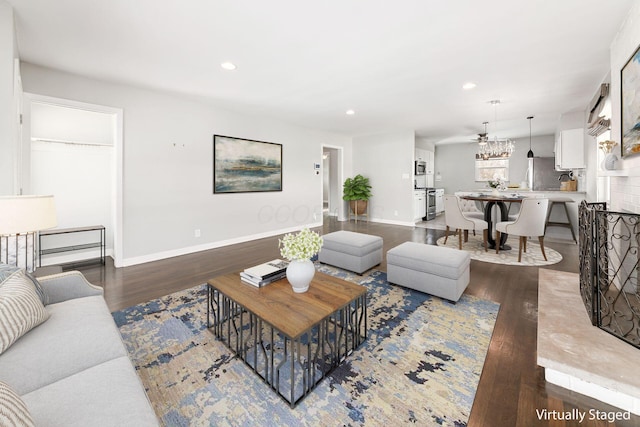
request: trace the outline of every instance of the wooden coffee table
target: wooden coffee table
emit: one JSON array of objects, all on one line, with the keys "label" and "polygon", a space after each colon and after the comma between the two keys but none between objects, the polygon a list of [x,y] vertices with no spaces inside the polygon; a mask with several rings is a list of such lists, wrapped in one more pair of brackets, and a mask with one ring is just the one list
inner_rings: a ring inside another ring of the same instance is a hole
[{"label": "wooden coffee table", "polygon": [[367,339],[367,328],[366,288],[317,271],[307,293],[294,293],[286,278],[258,289],[241,281],[239,273],[229,274],[208,280],[207,325],[224,344],[241,359],[293,408],[314,389],[317,384],[361,344]]}]

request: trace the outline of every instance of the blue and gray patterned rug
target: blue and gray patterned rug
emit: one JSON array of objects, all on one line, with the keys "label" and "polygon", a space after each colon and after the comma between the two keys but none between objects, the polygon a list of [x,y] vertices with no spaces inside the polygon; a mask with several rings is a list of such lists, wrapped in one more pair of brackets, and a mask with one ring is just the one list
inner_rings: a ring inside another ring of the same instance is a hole
[{"label": "blue and gray patterned rug", "polygon": [[206,329],[206,287],[202,285],[117,312],[113,314],[131,358],[160,420],[166,426],[391,426],[410,424],[425,426],[466,426],[500,304],[465,295],[455,304],[425,294],[389,284],[384,272],[373,270],[361,277],[326,265],[317,265],[318,270],[368,287],[369,335],[366,342],[353,353],[294,409],[273,393],[266,384],[241,361],[233,357],[229,350]]}]

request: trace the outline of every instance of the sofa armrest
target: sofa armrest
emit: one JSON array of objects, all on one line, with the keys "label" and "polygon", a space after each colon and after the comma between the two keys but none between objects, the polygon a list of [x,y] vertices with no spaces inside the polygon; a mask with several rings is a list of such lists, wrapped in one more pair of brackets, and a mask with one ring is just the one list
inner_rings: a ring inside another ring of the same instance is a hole
[{"label": "sofa armrest", "polygon": [[103,295],[103,289],[88,282],[82,273],[78,271],[72,271],[38,278],[38,279],[47,295],[49,304],[56,303],[76,298],[99,295]]}]

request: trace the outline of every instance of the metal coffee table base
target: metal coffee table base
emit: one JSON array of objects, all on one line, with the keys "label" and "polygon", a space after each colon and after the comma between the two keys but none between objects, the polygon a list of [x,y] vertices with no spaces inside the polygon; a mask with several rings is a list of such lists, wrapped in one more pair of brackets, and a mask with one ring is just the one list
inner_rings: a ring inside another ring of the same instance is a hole
[{"label": "metal coffee table base", "polygon": [[293,408],[315,388],[317,384],[333,370],[367,338],[366,293],[356,298],[343,308],[339,309],[304,332],[297,337],[287,336],[241,305],[212,287],[208,286],[207,311],[207,325],[225,345],[268,384],[270,388],[286,401]]}]

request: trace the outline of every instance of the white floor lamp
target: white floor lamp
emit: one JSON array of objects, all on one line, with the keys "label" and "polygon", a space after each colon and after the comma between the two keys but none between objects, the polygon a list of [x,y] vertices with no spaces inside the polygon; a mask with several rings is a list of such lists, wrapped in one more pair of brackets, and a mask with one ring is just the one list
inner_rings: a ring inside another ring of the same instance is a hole
[{"label": "white floor lamp", "polygon": [[54,227],[58,224],[53,196],[46,196],[24,195],[22,196],[6,196],[0,197],[0,263],[12,265],[24,268],[29,272],[34,272],[36,265],[36,235],[38,231]]}]

